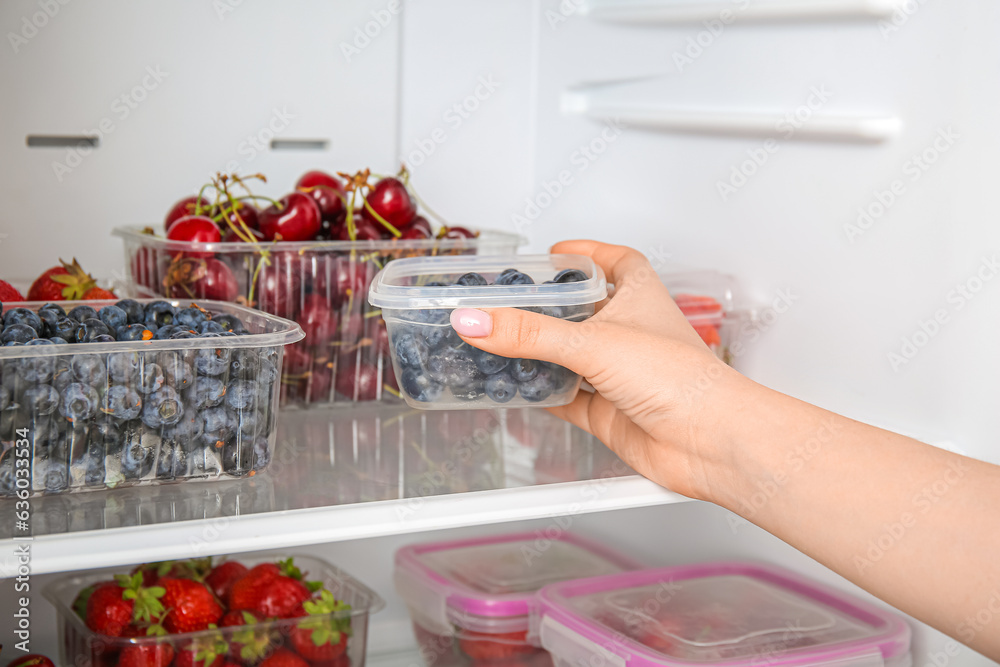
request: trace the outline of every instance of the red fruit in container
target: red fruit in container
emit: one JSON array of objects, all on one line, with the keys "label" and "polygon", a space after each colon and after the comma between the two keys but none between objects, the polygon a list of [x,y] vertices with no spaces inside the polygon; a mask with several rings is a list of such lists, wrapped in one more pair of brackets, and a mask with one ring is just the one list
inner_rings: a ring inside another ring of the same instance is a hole
[{"label": "red fruit in container", "polygon": [[239,287],[235,277],[227,264],[213,257],[206,259],[190,257],[181,257],[173,261],[168,269],[165,284],[171,297],[182,299],[195,298],[225,301],[234,301],[239,293]]},{"label": "red fruit in container", "polygon": [[180,218],[191,215],[196,215],[208,212],[212,205],[205,199],[198,196],[190,196],[177,201],[168,212],[164,220],[164,229],[168,229],[172,223]]},{"label": "red fruit in container", "polygon": [[323,221],[330,224],[334,224],[345,209],[345,200],[346,196],[343,185],[339,179],[324,172],[314,170],[306,173],[299,179],[295,186],[296,190],[303,192],[311,197],[317,204]]},{"label": "red fruit in container", "polygon": [[83,300],[110,300],[118,298],[113,292],[99,287],[92,287],[85,292],[83,296]]},{"label": "red fruit in container", "polygon": [[204,579],[205,583],[221,601],[227,599],[229,591],[234,583],[245,575],[250,570],[244,565],[236,561],[224,561],[213,568]]},{"label": "red fruit in container", "polygon": [[336,259],[333,268],[333,281],[334,305],[339,308],[346,302],[362,302],[366,299],[369,286],[374,277],[374,270],[370,263],[363,261],[354,261],[349,257],[345,256]]},{"label": "red fruit in container", "polygon": [[415,225],[412,225],[404,230],[399,238],[402,240],[421,240],[428,239],[432,237],[431,233],[423,228]]},{"label": "red fruit in container", "polygon": [[206,645],[206,640],[202,639],[195,644],[191,644],[177,651],[173,667],[222,667],[227,655],[229,646],[221,636],[210,646]]},{"label": "red fruit in container", "polygon": [[416,204],[409,194],[404,184],[396,178],[384,178],[377,182],[368,193],[366,200],[369,206],[386,221],[398,229],[402,229],[411,223],[416,215]]},{"label": "red fruit in container", "polygon": [[477,234],[463,227],[456,226],[454,227],[448,227],[444,233],[443,238],[448,239],[457,239],[474,238]]},{"label": "red fruit in container", "polygon": [[[256,631],[247,629],[248,630],[238,630],[232,633],[232,639],[229,646],[229,659],[236,661],[237,667],[243,663],[254,664],[269,653],[271,643],[269,630]],[[220,621],[220,627],[237,627],[247,625],[255,625],[261,621],[251,612],[244,610],[227,612]],[[227,660],[226,665],[234,664]]]},{"label": "red fruit in container", "polygon": [[375,400],[379,392],[379,375],[378,368],[370,363],[345,363],[338,368],[335,383],[337,392],[349,400],[358,401],[368,401]]},{"label": "red fruit in container", "polygon": [[8,282],[0,280],[0,303],[18,302],[25,301],[24,296]]},{"label": "red fruit in container", "polygon": [[298,312],[302,295],[302,267],[297,255],[293,253],[273,253],[270,258],[271,265],[262,267],[259,273],[254,298],[256,308],[289,319],[295,319]]},{"label": "red fruit in container", "polygon": [[142,286],[153,289],[158,288],[157,269],[155,259],[155,252],[149,248],[141,248],[132,256],[131,263],[131,272],[133,281]]},{"label": "red fruit in container", "polygon": [[350,609],[350,605],[338,600],[328,590],[322,590],[318,598],[305,602],[295,615],[304,619],[292,629],[289,636],[292,647],[301,656],[314,664],[320,663],[326,664],[341,658],[346,652],[350,622],[350,618],[309,618],[317,616],[326,616]]},{"label": "red fruit in container", "polygon": [[215,218],[221,214],[222,216],[217,224],[224,232],[231,228],[229,223],[242,229],[242,227],[239,223],[240,219],[248,227],[253,230],[259,230],[259,210],[254,206],[246,202],[238,201],[235,204],[235,210],[227,203],[214,208],[211,213],[211,217]]},{"label": "red fruit in container", "polygon": [[389,338],[385,321],[382,317],[376,316],[367,319],[371,322],[369,337],[373,340],[373,345],[375,350],[378,355],[387,355],[390,349]]},{"label": "red fruit in container", "polygon": [[288,618],[302,603],[310,598],[310,592],[300,581],[302,575],[289,558],[278,565],[266,564],[256,566],[250,570],[246,576],[234,583],[230,593],[230,608],[234,610],[249,610],[262,617]]},{"label": "red fruit in container", "polygon": [[329,358],[322,360],[317,360],[318,362],[313,365],[308,382],[307,397],[307,402],[326,402],[331,400],[330,392],[333,382],[333,362]]},{"label": "red fruit in container", "polygon": [[[221,241],[222,237],[216,224],[206,216],[184,216],[173,222],[166,232],[167,239],[177,241],[200,243],[216,243]],[[186,251],[185,255],[192,257],[212,257],[214,253],[210,251],[206,252],[200,251]]]},{"label": "red fruit in container", "polygon": [[[353,240],[361,241],[382,239],[382,225],[363,217],[354,216],[353,221],[355,229],[355,237]],[[351,241],[349,227],[345,224],[338,231],[337,240],[346,241]]]},{"label": "red fruit in container", "polygon": [[52,267],[43,272],[31,285],[28,292],[28,300],[33,301],[79,300],[84,298],[84,294],[91,288],[96,286],[96,280],[84,271],[75,258],[71,264],[60,260],[61,266]]},{"label": "red fruit in container", "polygon": [[307,372],[312,364],[312,356],[306,346],[304,340],[285,347],[285,355],[283,365],[284,374],[287,376],[302,376]]},{"label": "red fruit in container", "polygon": [[286,648],[279,648],[270,656],[260,663],[259,667],[309,667],[309,663],[301,657]]},{"label": "red fruit in container", "polygon": [[421,215],[417,215],[409,227],[407,231],[415,229],[422,231],[426,234],[426,238],[430,238],[433,234],[431,225],[427,219]]},{"label": "red fruit in container", "polygon": [[312,346],[327,346],[334,338],[337,332],[338,322],[337,314],[330,307],[326,299],[317,294],[311,294],[306,297],[304,306],[299,313],[297,321],[303,329],[306,335],[305,342]]},{"label": "red fruit in container", "polygon": [[158,585],[164,588],[165,592],[161,601],[166,610],[162,623],[165,629],[171,633],[193,632],[207,629],[211,625],[217,623],[223,614],[223,610],[216,600],[214,594],[202,583],[189,579],[166,579],[160,581]]},{"label": "red fruit in container", "polygon": [[231,228],[224,232],[222,239],[223,242],[242,243],[248,243],[247,238],[252,238],[258,242],[264,242],[264,235],[257,229],[253,229],[249,230],[249,234],[243,229],[239,235]]},{"label": "red fruit in container", "polygon": [[301,192],[293,192],[279,200],[280,207],[273,205],[259,213],[259,226],[266,240],[297,241],[304,241],[313,239],[321,229],[321,215],[319,207],[309,195]]},{"label": "red fruit in container", "polygon": [[504,633],[490,633],[476,632],[463,628],[463,638],[459,640],[459,647],[468,657],[474,660],[501,660],[515,656],[535,653],[540,651],[526,642],[527,631],[520,631]]},{"label": "red fruit in container", "polygon": [[7,665],[7,667],[55,667],[53,662],[45,656],[37,654],[29,654],[16,658]]},{"label": "red fruit in container", "polygon": [[340,341],[348,343],[354,343],[360,338],[364,327],[364,317],[358,312],[352,312],[343,318],[339,333]]},{"label": "red fruit in container", "polygon": [[174,656],[174,650],[171,645],[165,643],[152,645],[131,645],[122,649],[117,663],[118,667],[166,667],[171,664]]}]

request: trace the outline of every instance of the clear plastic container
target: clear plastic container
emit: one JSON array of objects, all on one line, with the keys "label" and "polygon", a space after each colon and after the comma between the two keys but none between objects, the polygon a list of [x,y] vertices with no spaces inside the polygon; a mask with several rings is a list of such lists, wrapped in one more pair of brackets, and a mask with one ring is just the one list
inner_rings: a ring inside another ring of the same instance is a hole
[{"label": "clear plastic container", "polygon": [[[143,296],[164,296],[174,298],[206,298],[235,301],[300,323],[307,336],[286,351],[281,384],[281,405],[300,407],[373,401],[399,402],[398,384],[388,361],[388,342],[384,323],[364,299],[374,275],[393,259],[418,256],[514,254],[524,238],[513,234],[484,230],[472,239],[275,242],[256,247],[245,242],[202,244],[166,240],[161,229],[154,236],[152,228],[120,227],[112,233],[123,239],[128,285],[137,287]],[[268,252],[268,263],[263,263],[261,249]]]},{"label": "clear plastic container", "polygon": [[[0,374],[2,378],[0,416],[0,496],[70,492],[136,485],[250,476],[265,469],[274,454],[279,378],[284,346],[303,338],[302,330],[296,323],[233,304],[199,300],[170,302],[176,307],[194,303],[213,316],[228,315],[239,318],[248,334],[224,337],[0,347]],[[97,310],[116,301],[73,301],[66,306],[90,306]],[[162,403],[158,418],[143,413],[153,400]],[[37,312],[43,302],[23,302],[15,305]],[[118,403],[126,409],[122,416],[111,410]],[[154,300],[138,300],[144,305]]]},{"label": "clear plastic container", "polygon": [[[239,658],[239,648],[253,642],[254,651],[261,659],[279,649],[295,650],[290,636],[303,619],[273,620],[254,624],[176,634],[130,638],[109,636],[93,632],[72,608],[79,590],[97,583],[107,581],[117,570],[69,576],[53,582],[44,590],[44,596],[56,607],[58,632],[60,636],[60,664],[111,667],[118,665],[125,651],[144,647],[153,655],[176,655],[181,649],[212,650]],[[346,602],[351,608],[325,614],[309,615],[309,623],[322,625],[326,621],[349,619],[349,632],[345,653],[328,664],[340,667],[364,667],[369,616],[384,607],[384,601],[372,590],[345,572],[320,559],[295,555],[294,560],[309,581],[320,581],[336,600]],[[274,562],[285,557],[272,556],[268,558],[234,558],[249,568],[259,563]],[[153,648],[164,644],[171,648]],[[161,664],[177,664],[167,661]]]},{"label": "clear plastic container", "polygon": [[705,343],[723,360],[730,365],[734,362],[733,346],[753,319],[753,311],[740,301],[737,282],[732,276],[711,270],[687,270],[661,273],[660,277],[680,309]]},{"label": "clear plastic container", "polygon": [[547,667],[552,664],[547,653],[528,641],[529,613],[536,591],[547,584],[567,579],[617,573],[642,566],[624,555],[553,526],[551,530],[409,546],[396,553],[395,588],[408,606],[422,659],[431,667],[524,665]]},{"label": "clear plastic container", "polygon": [[[572,321],[579,322],[595,314],[595,305],[608,295],[604,272],[588,257],[564,254],[487,257],[442,257],[405,259],[391,263],[376,276],[368,295],[370,303],[381,310],[388,329],[389,347],[402,394],[410,406],[423,409],[476,409],[498,407],[550,407],[570,403],[579,388],[581,376],[560,366],[535,360],[509,359],[477,350],[461,341],[449,323],[450,312],[457,308],[517,307]],[[513,268],[534,281],[530,284],[494,284]],[[468,275],[479,276],[473,281],[483,284],[455,284]],[[571,282],[553,282],[571,277]]]},{"label": "clear plastic container", "polygon": [[672,667],[721,664],[732,667],[774,664],[789,666],[826,665],[869,667],[883,666],[904,667],[910,665],[910,629],[900,617],[857,598],[771,566],[738,562],[722,562],[647,570],[550,585],[540,591],[532,617],[532,637],[551,652],[556,667],[575,667],[582,664],[609,665],[620,667]]}]

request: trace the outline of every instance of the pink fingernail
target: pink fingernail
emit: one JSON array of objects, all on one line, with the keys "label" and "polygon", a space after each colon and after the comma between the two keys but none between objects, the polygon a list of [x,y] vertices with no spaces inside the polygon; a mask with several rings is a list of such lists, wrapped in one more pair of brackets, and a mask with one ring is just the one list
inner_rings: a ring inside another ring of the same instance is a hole
[{"label": "pink fingernail", "polygon": [[461,308],[453,311],[450,316],[451,325],[459,335],[471,338],[477,338],[489,336],[492,330],[492,320],[489,314],[483,311],[476,309]]}]

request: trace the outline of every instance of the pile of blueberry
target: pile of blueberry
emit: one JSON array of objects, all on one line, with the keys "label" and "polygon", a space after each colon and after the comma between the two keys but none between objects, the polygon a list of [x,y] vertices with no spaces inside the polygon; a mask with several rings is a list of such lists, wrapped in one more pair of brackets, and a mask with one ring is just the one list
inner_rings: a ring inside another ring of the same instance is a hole
[{"label": "pile of blueberry", "polygon": [[[413,400],[432,403],[441,400],[447,388],[452,397],[461,401],[473,401],[485,397],[498,404],[508,403],[517,396],[530,403],[539,403],[559,394],[572,390],[578,381],[578,375],[560,365],[529,359],[511,359],[479,350],[463,342],[450,325],[450,311],[441,309],[397,311],[407,321],[396,325],[392,341],[399,370],[399,387]],[[491,284],[479,273],[466,273],[454,282],[454,286],[525,285],[536,284],[530,276],[512,267],[501,272]],[[577,306],[545,306],[523,308],[562,319],[578,320],[588,316],[589,308]],[[567,269],[557,274],[549,283],[566,283],[587,280],[587,275],[577,269]],[[445,282],[428,282],[425,287],[445,287]]]},{"label": "pile of blueberry", "polygon": [[74,345],[73,352],[59,353],[51,348],[72,343],[218,339],[249,334],[242,320],[228,313],[211,313],[195,305],[180,309],[163,300],[143,303],[127,299],[99,309],[80,304],[67,312],[60,305],[49,303],[34,311],[21,307],[1,311],[3,326],[0,339],[4,346],[49,348],[34,355],[6,359],[0,351],[0,497],[14,493],[15,441],[26,437],[30,441],[32,490],[36,493],[119,486],[149,480],[165,481],[195,477],[246,476],[264,468],[270,460],[269,437],[275,425],[271,405],[280,372],[277,347],[232,347],[220,339],[217,347],[198,343],[188,346],[151,345],[152,350],[126,349],[89,353]]}]

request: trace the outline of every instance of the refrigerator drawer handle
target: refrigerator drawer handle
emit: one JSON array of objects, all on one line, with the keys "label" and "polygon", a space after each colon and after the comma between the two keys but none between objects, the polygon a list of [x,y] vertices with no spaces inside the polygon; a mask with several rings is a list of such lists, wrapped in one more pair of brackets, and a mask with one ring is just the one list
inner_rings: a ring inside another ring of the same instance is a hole
[{"label": "refrigerator drawer handle", "polygon": [[650,0],[646,1],[584,0],[578,10],[579,15],[602,22],[647,24],[651,23],[668,24],[699,22],[718,18],[725,12],[735,20],[785,21],[791,20],[850,19],[883,18],[902,10],[906,0],[711,0],[700,2],[689,0]]}]

